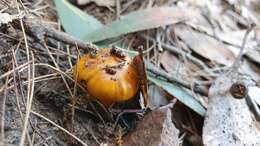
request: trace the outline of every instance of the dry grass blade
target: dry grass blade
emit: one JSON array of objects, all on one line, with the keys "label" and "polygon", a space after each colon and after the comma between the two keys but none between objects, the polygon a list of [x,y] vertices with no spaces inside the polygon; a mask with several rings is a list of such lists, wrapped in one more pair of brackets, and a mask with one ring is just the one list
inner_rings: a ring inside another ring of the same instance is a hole
[{"label": "dry grass blade", "polygon": [[[48,64],[42,63],[36,63],[35,66],[42,66],[47,67],[54,70],[58,72],[59,75],[63,75],[63,76],[68,78],[70,80],[74,82],[75,82],[75,80],[69,76],[66,72],[64,72],[57,68]],[[76,85],[79,87],[84,91],[86,90],[80,85],[78,84]]]},{"label": "dry grass blade", "polygon": [[58,128],[66,133],[72,137],[79,142],[84,146],[89,146],[73,134],[69,132],[69,131],[58,125],[54,122],[42,115],[34,111],[31,111],[31,113],[47,121]]},{"label": "dry grass blade", "polygon": [[[59,66],[55,60],[47,45],[45,42],[44,45],[46,49],[54,64],[57,69],[60,70],[60,67]],[[66,87],[71,97],[71,100],[73,98],[73,94],[65,78],[63,74],[61,74],[62,80],[63,80]]]},{"label": "dry grass blade", "polygon": [[[18,109],[21,118],[21,122],[24,123],[22,110],[21,109],[20,103],[18,98],[19,96],[18,87],[16,79],[16,75],[15,71],[13,71],[13,83],[15,83],[11,86],[15,87],[15,92],[17,111]],[[15,69],[16,64],[17,66],[17,61],[15,55],[14,49],[12,49],[12,53],[13,57],[12,62],[13,66],[13,70],[16,70]],[[26,134],[26,135],[30,145],[33,143],[31,142],[30,141],[30,136],[28,130]],[[10,87],[6,88],[9,90]]]},{"label": "dry grass blade", "polygon": [[[72,110],[71,108],[72,112],[71,116],[72,122],[72,126],[74,123],[75,108],[76,100],[77,100],[75,95],[76,95],[77,90],[77,86],[78,74],[78,66],[76,68],[76,77],[73,89],[73,95],[72,99],[73,97],[72,102]],[[78,46],[79,45],[75,44],[76,45],[77,53],[77,63],[78,65],[79,58],[79,51]],[[69,56],[69,60],[72,60],[70,58]],[[69,54],[69,49],[68,52]],[[72,69],[72,64],[71,67]]]},{"label": "dry grass blade", "polygon": [[11,70],[6,72],[0,76],[0,79],[2,79],[16,71],[26,67],[27,66],[28,68],[28,64],[29,66],[32,62],[33,61],[28,61],[30,62],[27,62]]},{"label": "dry grass blade", "polygon": [[[30,112],[31,110],[32,104],[34,93],[34,87],[35,81],[34,83],[35,65],[33,60],[32,65],[32,82],[30,88],[31,86],[30,90],[28,89],[30,91],[27,97],[26,110],[25,118],[24,123],[23,132],[22,130],[22,135],[21,139],[20,146],[23,146],[24,144],[26,134],[29,121]],[[34,61],[34,56],[32,52],[31,51],[32,58]],[[28,81],[30,82],[29,78]],[[30,84],[31,83],[27,84],[30,85]]]},{"label": "dry grass blade", "polygon": [[[24,122],[24,125],[21,138],[20,143],[19,145],[22,146],[24,145],[25,138],[27,129],[27,127],[29,119],[28,120],[29,116],[29,112],[30,108],[31,104],[29,100],[30,100],[30,95],[31,97],[33,96],[33,92],[31,92],[31,90],[34,91],[31,88],[30,84],[28,84],[27,89],[27,104],[28,102],[27,106],[30,106],[28,107],[27,107],[27,111]],[[28,64],[28,73],[27,71],[28,75],[27,73],[28,80],[30,83],[31,74],[30,63],[29,65],[30,59],[30,54],[28,45],[27,38],[25,31],[24,25],[21,17],[20,19],[20,23],[23,34],[24,41],[25,45],[26,52],[26,56]],[[16,1],[16,6],[19,13],[21,13],[19,6],[19,4],[17,0]],[[24,9],[25,8],[22,2],[20,0],[20,2]],[[31,146],[31,142],[29,138],[28,140]],[[32,85],[34,84],[32,81]]]},{"label": "dry grass blade", "polygon": [[6,77],[5,87],[4,96],[1,102],[3,103],[1,103],[2,105],[2,110],[1,121],[1,125],[0,123],[1,127],[1,134],[0,145],[2,141],[3,144],[4,142],[5,144],[5,136],[4,131],[5,133],[4,129],[5,125],[5,107],[6,101],[7,89],[9,78],[9,76]]}]

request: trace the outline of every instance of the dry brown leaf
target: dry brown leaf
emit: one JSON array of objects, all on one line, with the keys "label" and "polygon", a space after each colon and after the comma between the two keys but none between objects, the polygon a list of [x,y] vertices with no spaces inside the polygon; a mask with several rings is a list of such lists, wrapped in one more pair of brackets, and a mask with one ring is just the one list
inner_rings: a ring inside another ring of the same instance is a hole
[{"label": "dry brown leaf", "polygon": [[188,63],[186,64],[178,59],[176,56],[167,51],[164,51],[160,57],[159,59],[160,63],[168,73],[172,73],[173,74],[178,76],[176,77],[186,80],[190,80],[191,75],[190,74],[191,71],[196,71],[200,69],[195,65],[190,62],[186,62]]},{"label": "dry brown leaf", "polygon": [[[246,56],[248,56],[251,60],[256,62],[260,64],[260,49],[257,48],[257,41],[259,41],[260,39],[259,35],[260,29],[256,27],[254,33],[250,33],[248,37],[248,41],[246,43],[246,48],[245,52]],[[238,31],[234,31],[228,32],[222,33],[224,32],[217,32],[216,35],[223,41],[234,45],[241,46],[244,35],[246,31],[244,30],[240,30]],[[231,45],[226,47],[236,55],[234,56],[237,56],[239,51],[239,48]]]},{"label": "dry brown leaf", "polygon": [[177,36],[179,36],[184,42],[188,44],[188,45],[193,51],[206,58],[214,62],[215,62],[229,66],[234,62],[235,58],[234,54],[228,49],[227,48],[226,46],[215,39],[211,37],[201,33],[195,31],[190,29],[187,27],[177,27],[176,32]]},{"label": "dry brown leaf", "polygon": [[178,72],[183,64],[176,56],[167,51],[166,51],[162,53],[162,56],[161,54],[159,60],[161,64],[167,72],[172,73]]},{"label": "dry brown leaf", "polygon": [[241,65],[241,72],[250,76],[251,76],[251,78],[260,83],[260,68],[256,65],[246,60],[245,59]]},{"label": "dry brown leaf", "polygon": [[253,61],[258,63],[259,65],[260,63],[260,48],[253,48],[255,49],[251,49],[246,52],[246,55]]},{"label": "dry brown leaf", "polygon": [[154,85],[151,85],[150,87],[149,85],[148,92],[149,97],[150,105],[152,109],[160,107],[160,106],[164,106],[164,105],[168,104],[167,95],[162,89]]},{"label": "dry brown leaf", "polygon": [[[216,32],[217,37],[226,42],[233,44],[238,45],[242,44],[242,42],[244,35],[246,31],[247,30],[240,30],[236,31],[222,32]],[[253,42],[255,40],[251,40],[254,38],[254,33],[251,33],[248,35],[247,46]]]}]

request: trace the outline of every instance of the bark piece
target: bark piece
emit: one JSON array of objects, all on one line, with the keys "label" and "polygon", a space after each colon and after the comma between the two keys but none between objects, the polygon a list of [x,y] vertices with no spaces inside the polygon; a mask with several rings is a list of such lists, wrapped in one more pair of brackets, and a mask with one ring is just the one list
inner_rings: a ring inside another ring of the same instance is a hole
[{"label": "bark piece", "polygon": [[251,84],[250,79],[246,78],[246,77],[233,72],[229,72],[224,74],[217,78],[215,82],[211,87],[209,93],[209,104],[203,129],[203,142],[205,146],[260,146],[260,135],[259,122],[257,122],[255,118],[252,114],[246,102],[246,98],[238,99],[233,97],[230,92],[230,87],[236,82],[241,82],[247,86]]},{"label": "bark piece", "polygon": [[179,146],[179,141],[178,136],[179,132],[176,128],[172,122],[171,117],[171,111],[172,110],[169,109],[165,110],[156,110],[152,111],[145,116],[140,122],[137,126],[135,130],[127,135],[127,136],[123,138],[123,144],[121,145],[128,146],[135,146],[133,145],[142,146]]}]

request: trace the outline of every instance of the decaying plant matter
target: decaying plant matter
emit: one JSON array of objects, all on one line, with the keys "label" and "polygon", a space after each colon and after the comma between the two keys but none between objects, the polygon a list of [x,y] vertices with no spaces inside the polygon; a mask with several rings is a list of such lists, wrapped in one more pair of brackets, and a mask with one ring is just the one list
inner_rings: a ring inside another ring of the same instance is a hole
[{"label": "decaying plant matter", "polygon": [[[0,145],[43,145],[64,146],[72,144],[77,145],[168,145],[198,146],[203,144],[208,146],[259,145],[259,139],[260,71],[259,67],[260,63],[260,16],[258,0],[218,0],[182,1],[160,0],[108,0],[111,5],[101,0],[23,0],[0,0]],[[257,25],[249,32],[248,27],[252,22]],[[142,109],[146,105],[152,108]]]}]

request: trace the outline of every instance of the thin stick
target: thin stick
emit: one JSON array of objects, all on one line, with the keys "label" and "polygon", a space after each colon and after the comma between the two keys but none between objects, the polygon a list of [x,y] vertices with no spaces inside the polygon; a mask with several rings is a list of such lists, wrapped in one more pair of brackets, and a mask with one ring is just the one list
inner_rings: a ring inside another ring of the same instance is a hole
[{"label": "thin stick", "polygon": [[[70,46],[68,45],[66,45],[66,48],[67,54],[70,54],[67,56],[70,67],[70,68],[74,68],[73,67],[71,59],[70,50]],[[77,44],[76,47],[78,47]]]},{"label": "thin stick", "polygon": [[247,40],[249,34],[253,29],[256,25],[255,24],[251,24],[251,25],[247,30],[243,38],[242,43],[239,54],[238,55],[236,59],[231,68],[234,70],[235,68],[235,70],[238,69],[241,63],[242,58],[244,51]]},{"label": "thin stick", "polygon": [[[63,76],[68,78],[69,79],[74,82],[77,82],[67,74],[59,69],[54,67],[55,66],[48,65],[50,64],[41,63],[37,63],[34,65],[39,66],[44,66],[52,69],[60,73],[60,75],[64,75]],[[76,84],[84,91],[85,91],[84,87],[79,84]]]},{"label": "thin stick", "polygon": [[[71,113],[72,111],[71,118],[72,129],[74,132],[74,125],[73,127],[74,123],[75,108],[76,101],[75,103],[76,98],[75,100],[76,96],[75,97],[77,90],[78,73],[78,68],[79,56],[79,52],[78,45],[75,43],[76,48],[77,52],[77,56],[76,71],[76,76],[75,80],[76,82],[74,83],[73,94],[71,101],[72,101],[72,106],[71,111],[72,109]],[[68,52],[69,54],[69,49]]]},{"label": "thin stick", "polygon": [[27,62],[11,70],[6,72],[0,76],[0,80],[8,76],[14,72],[20,69],[25,67],[26,65],[28,68],[28,64],[29,66],[32,62],[33,61],[28,61],[30,62]]},{"label": "thin stick", "polygon": [[[46,25],[40,22],[42,21],[36,18],[27,17],[25,16],[26,21],[24,21],[28,34],[32,35],[42,43],[44,43],[44,41],[45,37],[49,37],[61,42],[72,45],[76,45],[74,44],[77,43],[78,47],[86,49],[88,51],[96,51],[98,47],[95,45],[91,43],[84,42],[79,39],[69,35],[67,33],[61,32],[55,29],[50,26],[44,26]],[[15,28],[21,29],[21,27],[19,26],[14,25]]]},{"label": "thin stick", "polygon": [[208,95],[208,91],[202,88],[195,86],[191,86],[192,84],[186,81],[182,80],[179,79],[169,74],[152,64],[146,61],[146,67],[148,71],[156,75],[158,75],[164,78],[169,81],[176,83],[184,87],[189,89],[193,89],[194,87],[194,91],[197,93],[201,93],[200,94],[208,96],[206,95]]},{"label": "thin stick", "polygon": [[[201,60],[200,60],[193,56],[189,53],[185,52],[181,49],[164,43],[161,43],[162,47],[167,50],[175,54],[187,57],[187,59],[188,59],[197,65],[202,69],[206,70],[207,72],[208,68]],[[154,42],[152,43],[156,42],[156,40],[148,36],[141,35],[141,37],[149,41],[150,42]]]},{"label": "thin stick", "polygon": [[[46,49],[54,64],[56,68],[60,70],[60,68],[56,61],[55,60],[53,56],[48,48],[47,44],[45,42],[44,45]],[[62,79],[71,97],[72,98],[73,98],[73,94],[65,78],[63,74],[61,74]]]},{"label": "thin stick", "polygon": [[116,16],[118,20],[120,17],[120,12],[121,14],[120,8],[121,10],[120,0],[116,0]]}]

